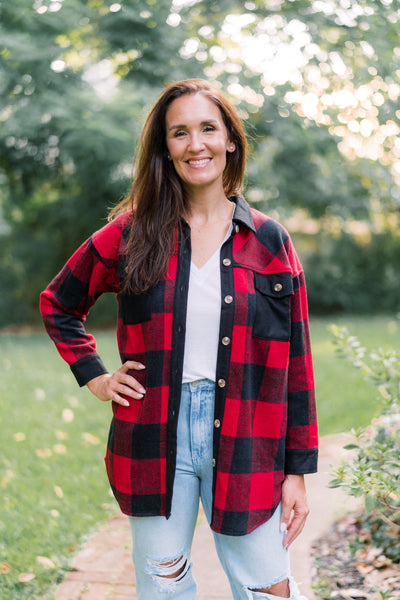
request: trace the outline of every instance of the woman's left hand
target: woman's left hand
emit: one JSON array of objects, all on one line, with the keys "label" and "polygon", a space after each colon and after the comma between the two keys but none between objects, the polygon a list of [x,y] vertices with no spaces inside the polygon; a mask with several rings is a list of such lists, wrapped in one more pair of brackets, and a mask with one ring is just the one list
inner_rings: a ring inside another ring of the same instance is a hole
[{"label": "woman's left hand", "polygon": [[289,475],[286,476],[282,486],[282,504],[281,531],[286,531],[286,535],[284,541],[284,545],[287,549],[289,546],[301,532],[305,524],[309,511],[306,494],[305,484],[303,475]]}]

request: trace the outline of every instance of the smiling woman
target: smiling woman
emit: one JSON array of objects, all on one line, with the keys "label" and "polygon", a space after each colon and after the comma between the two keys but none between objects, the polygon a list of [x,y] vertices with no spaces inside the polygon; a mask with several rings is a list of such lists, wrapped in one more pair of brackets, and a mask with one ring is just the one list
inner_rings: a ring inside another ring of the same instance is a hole
[{"label": "smiling woman", "polygon": [[[136,177],[128,197],[114,212],[117,216],[81,246],[41,296],[41,309],[48,331],[79,382],[101,400],[114,402],[105,465],[111,486],[122,511],[130,517],[138,599],[147,600],[164,599],[167,591],[171,598],[194,600],[197,590],[189,559],[200,497],[235,600],[281,597],[304,600],[290,574],[288,547],[302,531],[308,512],[303,475],[317,470],[317,428],[304,273],[288,233],[280,224],[249,206],[241,195],[246,153],[246,138],[236,110],[219,91],[203,80],[185,80],[169,86],[158,99],[145,123],[138,151]],[[110,375],[96,351],[95,339],[86,333],[83,323],[90,308],[103,292],[116,293],[119,304],[117,335],[122,366]]]}]

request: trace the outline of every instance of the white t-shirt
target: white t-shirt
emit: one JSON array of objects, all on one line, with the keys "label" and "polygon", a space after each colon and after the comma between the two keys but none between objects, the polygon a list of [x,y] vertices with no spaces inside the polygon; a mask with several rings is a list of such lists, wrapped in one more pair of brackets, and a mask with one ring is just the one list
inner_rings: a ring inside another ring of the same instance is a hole
[{"label": "white t-shirt", "polygon": [[[220,252],[220,247],[200,269],[192,261],[190,272],[186,324],[186,332],[182,382],[185,383],[205,378],[215,382],[221,308]],[[229,237],[232,227],[231,225],[224,241]]]}]

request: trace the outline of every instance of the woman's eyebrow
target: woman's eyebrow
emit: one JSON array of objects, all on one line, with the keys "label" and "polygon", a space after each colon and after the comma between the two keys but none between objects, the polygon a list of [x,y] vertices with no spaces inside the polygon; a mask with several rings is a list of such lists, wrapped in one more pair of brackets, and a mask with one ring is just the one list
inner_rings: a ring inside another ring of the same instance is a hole
[{"label": "woman's eyebrow", "polygon": [[[171,125],[168,129],[168,131],[170,131],[176,129],[183,129],[187,127],[187,125],[185,124],[179,124],[175,125]],[[209,124],[216,124],[219,122],[215,119],[209,119],[201,121],[200,125],[203,126]]]}]

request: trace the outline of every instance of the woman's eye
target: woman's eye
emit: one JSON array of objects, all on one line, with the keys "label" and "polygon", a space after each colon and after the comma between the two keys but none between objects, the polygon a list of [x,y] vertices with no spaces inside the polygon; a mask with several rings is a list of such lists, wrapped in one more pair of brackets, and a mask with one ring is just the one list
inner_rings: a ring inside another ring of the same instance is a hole
[{"label": "woman's eye", "polygon": [[207,132],[215,131],[215,127],[211,125],[209,125],[204,127],[204,131]]},{"label": "woman's eye", "polygon": [[175,132],[175,137],[183,137],[181,136],[185,135],[185,132],[183,130],[179,130]]}]

